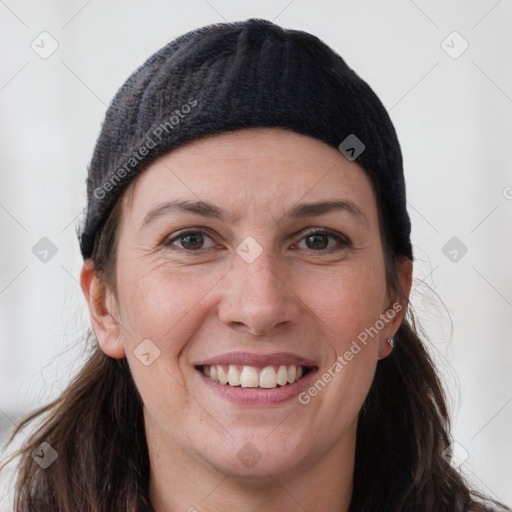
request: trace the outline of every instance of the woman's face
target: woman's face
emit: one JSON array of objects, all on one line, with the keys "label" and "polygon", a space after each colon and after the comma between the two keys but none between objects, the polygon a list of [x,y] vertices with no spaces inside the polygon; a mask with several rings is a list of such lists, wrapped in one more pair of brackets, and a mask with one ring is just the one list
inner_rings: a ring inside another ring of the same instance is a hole
[{"label": "woman's face", "polygon": [[[117,302],[108,301],[111,321],[92,321],[101,347],[110,357],[126,357],[144,404],[148,443],[173,460],[226,473],[257,476],[293,474],[308,465],[315,466],[353,453],[358,414],[371,385],[378,359],[387,356],[391,349],[385,338],[395,335],[405,312],[405,303],[387,295],[383,254],[379,231],[376,199],[369,178],[356,163],[348,161],[339,151],[313,138],[277,128],[260,128],[218,135],[190,143],[159,158],[141,174],[131,194],[124,197],[117,251]],[[410,263],[399,272],[405,295],[410,292]]]}]

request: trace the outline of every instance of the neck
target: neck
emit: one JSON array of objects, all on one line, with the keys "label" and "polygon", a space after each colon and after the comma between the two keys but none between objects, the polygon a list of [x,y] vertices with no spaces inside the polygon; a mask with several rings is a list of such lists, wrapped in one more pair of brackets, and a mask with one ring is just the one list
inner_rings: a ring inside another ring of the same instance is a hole
[{"label": "neck", "polygon": [[169,437],[160,437],[153,432],[147,437],[150,462],[149,497],[155,512],[183,511],[194,512],[219,512],[242,509],[246,512],[258,512],[263,509],[270,512],[296,512],[300,510],[325,510],[341,512],[348,512],[351,500],[354,463],[356,421],[333,448],[315,461],[304,461],[300,469],[273,475],[267,472],[267,476],[255,478],[223,473],[215,469],[202,459],[187,456],[169,442]]}]

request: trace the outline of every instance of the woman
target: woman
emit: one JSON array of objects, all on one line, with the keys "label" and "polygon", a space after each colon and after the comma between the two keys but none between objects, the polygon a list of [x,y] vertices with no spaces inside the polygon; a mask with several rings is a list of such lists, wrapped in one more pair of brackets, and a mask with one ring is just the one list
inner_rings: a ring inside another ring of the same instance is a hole
[{"label": "woman", "polygon": [[80,280],[93,325],[91,357],[59,399],[20,422],[17,431],[39,415],[46,420],[22,449],[15,511],[171,511],[264,510],[393,511],[494,511],[478,492],[471,490],[449,462],[449,420],[443,391],[408,308],[413,259],[400,148],[389,116],[371,89],[333,51],[311,34],[281,28],[265,20],[251,19],[244,22],[207,26],[184,35],[158,51],[124,83],[109,108],[89,167],[87,216],[78,238],[84,262]]}]

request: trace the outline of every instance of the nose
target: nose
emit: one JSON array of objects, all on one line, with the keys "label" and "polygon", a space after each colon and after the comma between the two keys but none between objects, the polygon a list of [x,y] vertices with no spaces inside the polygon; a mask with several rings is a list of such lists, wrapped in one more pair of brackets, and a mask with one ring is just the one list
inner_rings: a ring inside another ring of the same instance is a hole
[{"label": "nose", "polygon": [[250,264],[237,255],[227,278],[224,282],[224,289],[223,298],[219,307],[219,318],[223,323],[232,327],[236,327],[256,336],[269,336],[276,328],[296,323],[300,317],[300,300],[293,290],[293,286],[288,273],[280,272],[271,254],[265,251],[254,261]]}]

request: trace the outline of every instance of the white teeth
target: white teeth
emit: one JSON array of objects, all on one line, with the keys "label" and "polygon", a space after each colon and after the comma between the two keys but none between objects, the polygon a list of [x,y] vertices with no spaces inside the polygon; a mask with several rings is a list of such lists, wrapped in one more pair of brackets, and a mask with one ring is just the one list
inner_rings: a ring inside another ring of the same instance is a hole
[{"label": "white teeth", "polygon": [[259,378],[258,371],[252,367],[244,366],[242,371],[240,375],[240,385],[245,388],[250,387],[258,387],[259,382]]},{"label": "white teeth", "polygon": [[229,365],[228,367],[221,365],[214,365],[212,366],[204,365],[202,369],[204,375],[212,380],[224,385],[228,384],[234,387],[240,386],[244,388],[254,388],[258,387],[266,389],[271,389],[293,383],[300,379],[304,374],[304,367],[292,365],[289,366],[283,365],[276,367],[272,366],[268,366],[261,369],[249,366],[245,366]]},{"label": "white teeth", "polygon": [[217,367],[216,365],[218,377],[219,378],[219,382],[224,385],[228,383],[228,376],[221,365],[218,365]]},{"label": "white teeth", "polygon": [[275,388],[277,384],[277,376],[275,371],[273,367],[269,366],[262,369],[259,376],[259,386],[263,388]]},{"label": "white teeth", "polygon": [[238,369],[234,365],[230,365],[229,367],[228,374],[228,382],[230,386],[236,386],[240,385],[240,373]]},{"label": "white teeth", "polygon": [[282,365],[283,366],[280,366],[278,371],[277,374],[277,383],[281,386],[287,384],[288,380],[288,372],[287,367]]},{"label": "white teeth", "polygon": [[296,381],[296,375],[297,371],[296,367],[292,365],[288,367],[288,373],[287,371],[288,379],[288,383],[292,383]]}]

